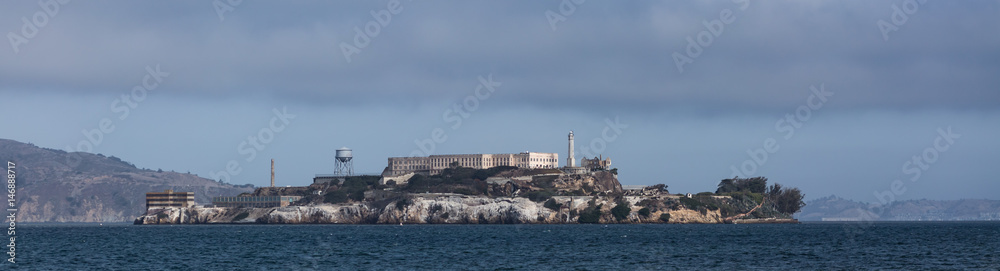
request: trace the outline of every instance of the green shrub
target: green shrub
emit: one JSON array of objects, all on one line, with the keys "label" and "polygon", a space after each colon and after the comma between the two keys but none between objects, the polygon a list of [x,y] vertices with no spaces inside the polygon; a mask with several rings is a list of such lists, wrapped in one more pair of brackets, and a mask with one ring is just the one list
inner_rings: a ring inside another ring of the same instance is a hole
[{"label": "green shrub", "polygon": [[747,178],[725,179],[720,182],[716,191],[718,194],[733,192],[739,192],[743,191],[755,193],[764,193],[767,188],[767,178],[763,177],[755,177],[751,178]]},{"label": "green shrub", "polygon": [[404,198],[396,201],[395,205],[398,210],[403,210],[408,206],[413,204],[413,201],[409,198]]},{"label": "green shrub", "polygon": [[728,204],[723,204],[719,206],[720,212],[720,214],[725,217],[733,216],[739,213],[736,210],[732,205]]},{"label": "green shrub", "polygon": [[602,213],[600,209],[603,207],[603,204],[595,206],[591,206],[587,208],[580,212],[580,216],[578,220],[579,223],[598,223]]},{"label": "green shrub", "polygon": [[357,189],[355,190],[350,192],[350,199],[354,200],[359,202],[364,200],[364,189]]},{"label": "green shrub", "polygon": [[367,188],[368,186],[372,186],[377,185],[380,178],[380,176],[374,175],[363,175],[359,176],[349,176],[345,178],[344,187],[351,187],[363,189]]},{"label": "green shrub", "polygon": [[548,208],[552,210],[557,211],[561,208],[562,204],[556,202],[554,199],[550,198],[544,203],[544,207]]},{"label": "green shrub", "polygon": [[582,212],[578,220],[579,223],[588,223],[592,224],[594,223],[598,223],[600,218],[601,214],[600,210],[596,209],[592,209],[594,210],[586,211]]},{"label": "green shrub", "polygon": [[497,173],[499,172],[497,171],[493,171],[494,167],[490,169],[476,170],[473,174],[472,178],[474,179],[481,180],[485,180],[490,177],[491,177]]},{"label": "green shrub", "polygon": [[622,201],[623,202],[618,202],[615,207],[614,206],[611,210],[612,215],[619,221],[623,220],[628,217],[629,213],[630,215],[631,209],[630,205],[628,202]]},{"label": "green shrub", "polygon": [[670,216],[670,214],[668,213],[665,213],[661,214],[659,219],[663,222],[669,222]]},{"label": "green shrub", "polygon": [[348,197],[347,193],[343,190],[335,190],[337,191],[330,192],[325,195],[324,196],[324,201],[327,203],[341,203],[346,202],[348,201]]},{"label": "green shrub", "polygon": [[679,200],[687,209],[695,210],[699,208],[700,207],[704,207],[704,203],[696,199],[692,198],[684,197],[680,197]]},{"label": "green shrub", "polygon": [[454,167],[442,170],[441,174],[428,176],[419,174],[415,175],[408,180],[407,184],[397,188],[400,191],[415,193],[422,193],[426,192],[437,193],[455,193],[469,195],[481,195],[487,192],[489,185],[483,180],[505,170],[509,170],[509,167],[498,167],[482,170],[464,167]]},{"label": "green shrub", "polygon": [[729,192],[727,193],[721,193],[718,195],[729,196],[733,198],[731,199],[737,200],[737,201],[745,199],[745,195],[741,192]]},{"label": "green shrub", "polygon": [[649,208],[644,208],[646,207],[642,208],[638,211],[638,214],[643,217],[649,217],[651,212],[650,212]]}]

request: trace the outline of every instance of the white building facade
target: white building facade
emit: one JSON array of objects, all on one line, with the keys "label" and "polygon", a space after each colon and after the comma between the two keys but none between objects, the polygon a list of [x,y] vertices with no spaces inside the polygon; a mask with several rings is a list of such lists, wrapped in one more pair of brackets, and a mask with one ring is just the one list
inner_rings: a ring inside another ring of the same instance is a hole
[{"label": "white building facade", "polygon": [[498,166],[511,166],[523,168],[559,168],[558,153],[523,152],[516,154],[463,154],[433,155],[426,157],[389,157],[387,169],[383,172],[383,176],[397,176],[412,173],[424,173],[432,175],[439,174],[445,169],[450,167],[453,163],[457,163],[458,166],[479,169],[486,169]]}]

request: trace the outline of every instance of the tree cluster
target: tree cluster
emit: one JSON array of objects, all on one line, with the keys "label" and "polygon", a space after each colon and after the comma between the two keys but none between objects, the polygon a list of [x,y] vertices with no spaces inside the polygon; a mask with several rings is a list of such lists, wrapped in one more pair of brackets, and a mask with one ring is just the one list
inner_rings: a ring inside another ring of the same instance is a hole
[{"label": "tree cluster", "polygon": [[588,224],[598,223],[602,214],[601,209],[603,206],[603,204],[595,204],[595,200],[592,199],[588,204],[588,207],[579,213],[578,223],[583,223],[590,223]]},{"label": "tree cluster", "polygon": [[742,192],[747,191],[753,193],[765,193],[767,188],[767,177],[754,177],[752,178],[737,178],[725,179],[720,182],[715,194],[719,194],[735,192]]},{"label": "tree cluster", "polygon": [[737,178],[725,179],[719,182],[716,194],[742,194],[751,197],[755,197],[759,198],[764,197],[774,206],[777,211],[786,214],[794,214],[806,205],[803,201],[804,195],[798,188],[790,187],[784,187],[778,183],[768,186],[766,177],[754,177],[752,178]]},{"label": "tree cluster", "polygon": [[803,201],[804,195],[798,188],[790,187],[792,188],[783,187],[779,184],[775,183],[768,190],[766,194],[768,199],[773,203],[778,211],[787,214],[793,214],[799,211],[805,204]]},{"label": "tree cluster", "polygon": [[617,202],[616,206],[611,209],[612,214],[617,221],[621,221],[627,218],[631,211],[631,207],[629,203],[623,200],[618,202]]},{"label": "tree cluster", "polygon": [[426,176],[418,174],[409,179],[407,185],[401,188],[402,191],[417,193],[427,192],[442,193],[456,193],[470,195],[484,195],[489,185],[484,180],[501,172],[512,169],[509,167],[497,167],[486,169],[477,169],[465,167],[453,167],[445,169],[439,175]]},{"label": "tree cluster", "polygon": [[324,202],[329,203],[343,203],[351,200],[359,202],[364,200],[364,192],[377,185],[378,181],[378,176],[349,176],[345,178],[344,183],[335,190],[324,195]]}]

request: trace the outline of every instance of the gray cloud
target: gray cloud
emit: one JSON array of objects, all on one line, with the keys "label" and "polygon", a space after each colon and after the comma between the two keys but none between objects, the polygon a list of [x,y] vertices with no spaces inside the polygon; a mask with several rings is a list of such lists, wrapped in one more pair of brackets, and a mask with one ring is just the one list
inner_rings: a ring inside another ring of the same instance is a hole
[{"label": "gray cloud", "polygon": [[[146,65],[160,64],[173,74],[166,92],[203,97],[236,97],[255,93],[304,102],[333,103],[378,103],[390,98],[401,101],[435,100],[467,92],[476,76],[494,72],[507,80],[510,94],[497,99],[505,102],[541,106],[592,106],[655,109],[666,105],[745,110],[780,110],[799,103],[807,86],[825,83],[842,91],[839,106],[851,108],[996,108],[1000,99],[1000,48],[996,3],[927,3],[884,42],[875,22],[890,19],[892,1],[807,2],[781,1],[753,1],[745,11],[732,2],[696,3],[630,3],[584,2],[552,32],[544,14],[546,10],[558,11],[560,2],[402,2],[403,9],[351,63],[346,62],[338,44],[354,39],[354,29],[373,19],[368,12],[385,8],[385,0],[344,3],[310,2],[281,3],[245,2],[219,20],[210,3],[188,3],[70,2],[17,54],[8,48],[0,51],[0,90],[9,91],[36,89],[63,92],[119,93],[137,83]],[[670,54],[685,51],[686,38],[706,29],[701,21],[717,19],[719,10],[732,9],[737,19],[680,74]],[[21,18],[41,9],[27,1],[3,12],[1,24],[11,31],[19,29]]]},{"label": "gray cloud", "polygon": [[[60,149],[80,142],[82,129],[93,129],[100,119],[117,117],[108,104],[141,83],[149,65],[171,74],[127,120],[115,120],[116,130],[94,151],[114,154],[139,165],[189,170],[206,177],[232,159],[242,159],[234,146],[261,127],[273,108],[287,107],[301,117],[261,154],[279,158],[290,184],[306,184],[312,174],[327,172],[329,150],[344,146],[354,147],[363,171],[380,171],[386,156],[408,155],[433,128],[445,127],[450,140],[437,146],[439,152],[514,152],[526,150],[562,153],[566,130],[576,130],[582,142],[600,132],[604,118],[619,116],[632,127],[602,154],[613,157],[627,184],[669,183],[672,191],[705,191],[747,157],[746,150],[759,147],[763,139],[781,136],[774,123],[806,103],[811,86],[822,86],[836,94],[758,171],[779,182],[802,187],[810,197],[833,193],[863,200],[901,175],[899,165],[928,146],[936,128],[951,126],[968,134],[906,197],[988,197],[997,185],[976,182],[993,176],[986,162],[997,155],[996,136],[1000,97],[1000,3],[928,1],[885,41],[875,22],[890,19],[896,1],[753,1],[745,11],[732,1],[698,2],[584,2],[552,30],[545,11],[558,11],[562,1],[401,1],[402,9],[348,64],[339,46],[354,41],[355,27],[363,28],[388,0],[339,2],[323,1],[244,2],[220,19],[210,2],[70,2],[15,53],[8,42],[0,44],[0,95],[12,103],[0,103],[0,114],[16,116],[0,136]],[[458,130],[442,117],[443,112],[473,93],[480,76],[491,75],[503,85]],[[707,29],[702,22],[715,20],[728,8],[736,18],[680,73],[671,55],[685,52],[688,39]],[[22,19],[42,10],[35,1],[9,3],[0,13],[0,32],[20,34]],[[268,175],[262,158],[242,163],[247,169],[238,182],[261,184],[256,177]],[[970,179],[951,186],[949,175]],[[511,126],[533,133],[510,133]]]}]

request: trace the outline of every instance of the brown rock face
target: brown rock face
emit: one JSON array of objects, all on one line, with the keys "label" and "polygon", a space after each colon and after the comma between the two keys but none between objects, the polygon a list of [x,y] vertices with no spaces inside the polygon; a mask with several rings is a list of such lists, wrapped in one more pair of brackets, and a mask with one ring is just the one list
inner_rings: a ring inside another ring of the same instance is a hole
[{"label": "brown rock face", "polygon": [[510,181],[513,185],[508,190],[506,184],[503,184],[504,191],[529,190],[552,190],[562,192],[570,192],[579,191],[587,195],[594,193],[615,194],[620,194],[622,189],[616,175],[606,171],[593,172],[582,174],[569,174],[563,173],[558,170],[551,169],[540,173],[539,170],[519,170],[506,174],[500,174],[509,176],[499,177]]},{"label": "brown rock face", "polygon": [[619,194],[623,191],[615,175],[609,172],[593,172],[589,174],[566,174],[555,176],[536,176],[531,185],[542,188],[552,187],[559,191],[565,191],[569,192],[576,191],[582,191],[589,195],[592,192],[610,194]]}]

